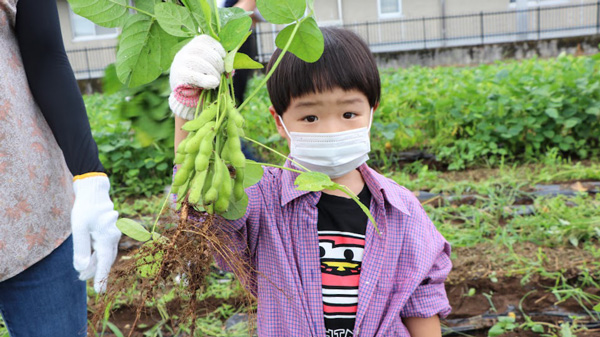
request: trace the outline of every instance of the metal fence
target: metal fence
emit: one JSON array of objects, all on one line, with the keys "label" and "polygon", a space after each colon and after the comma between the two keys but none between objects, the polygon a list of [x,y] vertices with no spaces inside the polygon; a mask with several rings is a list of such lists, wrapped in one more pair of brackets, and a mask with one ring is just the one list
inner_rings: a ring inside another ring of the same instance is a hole
[{"label": "metal fence", "polygon": [[[374,53],[490,44],[549,39],[600,34],[600,1],[593,3],[547,7],[538,7],[522,10],[512,10],[437,17],[426,17],[348,24],[341,26],[357,33],[366,41]],[[104,68],[115,60],[116,46],[110,47],[88,48],[66,51],[78,79],[97,78],[102,76]],[[279,30],[270,28],[273,26],[258,25],[257,30],[258,56],[259,62],[267,62],[275,47],[275,38]]]},{"label": "metal fence", "polygon": [[67,54],[75,75],[78,80],[99,78],[104,76],[104,71],[107,66],[116,61],[116,46],[86,48],[71,50],[67,50]]},{"label": "metal fence", "polygon": [[[411,18],[341,25],[341,27],[354,31],[364,39],[374,53],[378,53],[439,48],[515,42],[600,34],[600,1],[593,3],[547,7],[538,7],[521,10],[512,10],[493,12],[482,12],[469,14],[434,17]],[[268,60],[275,47],[275,37],[279,30],[263,25],[258,28],[257,34],[259,61],[264,62]]]}]

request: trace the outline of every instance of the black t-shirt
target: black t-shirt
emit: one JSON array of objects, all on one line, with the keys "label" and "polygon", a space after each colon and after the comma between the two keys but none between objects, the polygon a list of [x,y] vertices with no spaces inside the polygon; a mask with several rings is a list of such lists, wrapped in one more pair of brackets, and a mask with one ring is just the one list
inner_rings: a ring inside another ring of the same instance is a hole
[{"label": "black t-shirt", "polygon": [[[326,337],[348,337],[353,336],[358,300],[358,290],[362,260],[364,249],[366,228],[368,217],[358,205],[351,199],[322,193],[317,205],[318,211],[318,228],[321,264],[323,302],[326,332]],[[366,185],[358,196],[363,205],[370,206],[371,194]]]}]

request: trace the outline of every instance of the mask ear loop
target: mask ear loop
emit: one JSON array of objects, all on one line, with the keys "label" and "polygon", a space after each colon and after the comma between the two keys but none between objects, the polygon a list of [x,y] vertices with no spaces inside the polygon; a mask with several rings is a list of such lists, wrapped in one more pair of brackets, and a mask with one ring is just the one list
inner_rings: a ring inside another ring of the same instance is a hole
[{"label": "mask ear loop", "polygon": [[285,125],[282,119],[281,115],[277,114],[279,115],[277,115],[287,135],[290,139],[291,141],[291,137],[292,138]]},{"label": "mask ear loop", "polygon": [[370,114],[370,120],[369,125],[367,130],[370,131],[371,129],[373,118],[373,107],[371,107]]}]

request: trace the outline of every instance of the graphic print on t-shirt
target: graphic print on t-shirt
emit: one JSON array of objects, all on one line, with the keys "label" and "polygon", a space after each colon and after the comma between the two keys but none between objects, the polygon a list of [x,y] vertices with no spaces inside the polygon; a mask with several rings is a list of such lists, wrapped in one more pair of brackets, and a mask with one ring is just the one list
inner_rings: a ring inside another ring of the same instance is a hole
[{"label": "graphic print on t-shirt", "polygon": [[[360,234],[337,231],[318,231],[321,261],[322,283],[324,314],[326,320],[335,320],[342,325],[337,330],[327,329],[327,337],[348,337],[353,336],[353,326],[356,315],[358,302],[358,292],[360,276],[360,271],[364,250],[365,236]],[[348,322],[347,326],[343,326],[344,321]]]}]

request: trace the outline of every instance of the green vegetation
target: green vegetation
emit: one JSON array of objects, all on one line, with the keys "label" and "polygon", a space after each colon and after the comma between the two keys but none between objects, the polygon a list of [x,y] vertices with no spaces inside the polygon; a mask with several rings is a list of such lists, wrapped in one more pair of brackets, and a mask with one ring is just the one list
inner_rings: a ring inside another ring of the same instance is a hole
[{"label": "green vegetation", "polygon": [[[381,74],[383,91],[381,105],[374,115],[372,134],[373,161],[382,169],[394,167],[396,152],[419,148],[432,153],[451,170],[484,165],[498,166],[501,162],[524,162],[537,160],[556,148],[561,156],[584,159],[598,156],[600,133],[600,81],[597,57],[576,57],[564,55],[554,59],[542,60],[537,58],[518,62],[507,62],[463,68],[452,67],[395,69],[383,70]],[[286,149],[266,111],[270,103],[264,89],[259,100],[242,112],[247,121],[249,137],[270,145],[279,145],[278,149]],[[273,160],[277,159],[263,151],[262,155]]]},{"label": "green vegetation", "polygon": [[[167,184],[172,171],[173,149],[173,142],[172,131],[162,138],[158,139],[147,137],[149,130],[145,128],[149,124],[137,121],[132,117],[131,113],[124,116],[119,113],[120,109],[131,111],[142,99],[127,100],[123,93],[117,93],[112,95],[103,95],[97,94],[84,97],[93,134],[98,146],[100,159],[111,180],[111,193],[113,197],[122,200],[129,196],[137,196],[142,195],[149,196],[161,192]],[[164,127],[174,128],[172,120],[164,120]],[[140,106],[138,111],[144,112],[144,107]],[[152,95],[150,91],[143,97],[148,97]],[[161,98],[161,103],[167,99]],[[157,133],[151,133],[155,138]],[[136,122],[140,124],[135,128]]]}]

